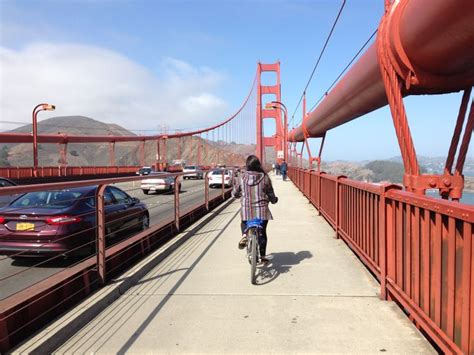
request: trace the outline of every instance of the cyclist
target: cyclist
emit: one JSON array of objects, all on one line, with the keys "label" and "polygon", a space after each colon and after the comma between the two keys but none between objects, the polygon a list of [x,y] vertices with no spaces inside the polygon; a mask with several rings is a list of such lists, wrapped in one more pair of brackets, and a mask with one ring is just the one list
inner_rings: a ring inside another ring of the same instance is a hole
[{"label": "cyclist", "polygon": [[238,183],[234,184],[233,195],[236,199],[242,197],[241,202],[241,228],[243,236],[238,245],[239,249],[245,248],[247,241],[247,237],[245,233],[246,226],[246,222],[255,219],[259,219],[263,220],[262,236],[259,240],[260,252],[262,262],[268,262],[266,255],[267,236],[266,229],[269,220],[273,219],[268,206],[269,202],[273,204],[277,203],[279,199],[275,195],[270,178],[264,171],[258,158],[251,154],[246,161],[246,170],[240,176]]}]

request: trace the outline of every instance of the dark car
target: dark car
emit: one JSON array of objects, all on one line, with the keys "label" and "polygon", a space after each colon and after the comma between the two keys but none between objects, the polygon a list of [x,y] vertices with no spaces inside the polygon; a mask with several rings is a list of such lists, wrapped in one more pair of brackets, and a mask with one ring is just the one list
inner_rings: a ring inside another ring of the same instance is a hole
[{"label": "dark car", "polygon": [[[0,195],[0,207],[2,207],[6,205],[12,201],[16,196],[14,195]],[[6,178],[2,177],[0,177],[0,188],[3,187],[8,187],[15,186],[18,185],[14,182]]]},{"label": "dark car", "polygon": [[138,175],[142,176],[151,174],[153,171],[154,170],[150,167],[143,167],[139,169],[136,173]]},{"label": "dark car", "polygon": [[[60,254],[69,255],[83,255],[95,252],[96,226],[96,196],[97,186],[89,186],[76,188],[49,191],[31,192],[21,195],[7,206],[0,209],[0,254],[8,255],[13,258],[23,257],[56,255]],[[108,186],[105,191],[105,205],[106,233],[108,240],[119,234],[125,234],[133,230],[143,230],[149,228],[149,215],[146,205],[115,186]]]}]

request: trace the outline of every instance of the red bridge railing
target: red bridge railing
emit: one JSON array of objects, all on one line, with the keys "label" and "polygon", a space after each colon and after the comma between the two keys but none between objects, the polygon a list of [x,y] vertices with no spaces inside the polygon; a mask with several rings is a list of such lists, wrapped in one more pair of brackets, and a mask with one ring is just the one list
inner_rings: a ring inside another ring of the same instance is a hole
[{"label": "red bridge railing", "polygon": [[379,281],[381,286],[381,298],[396,301],[419,329],[426,333],[444,353],[474,353],[474,249],[473,237],[474,207],[405,192],[398,185],[365,183],[303,169],[289,168],[289,177],[333,227],[337,238],[342,238]]},{"label": "red bridge railing", "polygon": [[[106,221],[104,194],[105,186],[122,183],[133,183],[126,191],[141,190],[139,185],[135,188],[134,182],[140,182],[143,177],[128,177],[88,180],[8,187],[1,188],[0,196],[27,192],[59,190],[77,187],[97,185],[96,198],[93,211],[78,216],[84,217],[89,214],[96,216],[96,223],[90,231],[91,240],[79,241],[70,252],[76,251],[80,248],[92,245],[91,253],[78,257],[73,264],[65,267],[59,265],[57,272],[5,296],[0,296],[0,354],[5,353],[49,322],[90,295],[107,282],[156,249],[220,204],[231,197],[231,189],[222,184],[220,190],[210,191],[208,172],[203,179],[204,189],[186,191],[189,195],[202,196],[190,205],[180,201],[180,190],[175,188],[173,201],[159,203],[149,202],[147,211],[169,204],[170,215],[162,211],[158,221],[150,224],[149,228],[113,242],[111,234],[107,232],[110,221]],[[40,259],[19,271],[13,270],[9,274],[3,273],[0,278],[0,287],[4,287],[3,280],[25,277],[26,270],[44,265],[48,262],[60,261],[65,255],[54,255]],[[176,186],[186,173],[167,173],[162,177],[172,177]],[[10,255],[20,257],[32,250],[23,250]],[[76,232],[56,240],[77,238]],[[0,262],[9,257],[1,255]],[[48,246],[48,241],[42,246]],[[39,353],[45,352],[34,350]]]},{"label": "red bridge railing", "polygon": [[[76,167],[72,166],[62,167],[56,166],[58,167],[38,167],[38,177],[41,178],[55,177],[76,176],[99,175],[123,174],[134,173],[140,168],[136,166],[120,166],[116,167],[112,166],[92,166]],[[34,167],[0,167],[0,176],[17,180],[34,178]]]}]

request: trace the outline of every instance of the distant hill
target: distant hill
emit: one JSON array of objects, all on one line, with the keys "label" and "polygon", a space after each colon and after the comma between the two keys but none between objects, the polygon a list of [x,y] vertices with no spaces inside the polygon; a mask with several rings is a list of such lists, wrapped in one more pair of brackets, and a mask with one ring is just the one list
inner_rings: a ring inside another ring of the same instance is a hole
[{"label": "distant hill", "polygon": [[373,182],[389,181],[395,183],[403,183],[404,168],[403,164],[399,162],[378,160],[367,163],[364,167],[372,172],[370,179]]},{"label": "distant hill", "polygon": [[[134,136],[135,134],[118,125],[105,123],[83,116],[66,116],[62,117],[55,117],[40,121],[38,125],[38,133],[55,134],[62,133],[78,135],[101,135]],[[186,137],[181,139],[182,149],[182,157],[188,164],[196,164],[198,144],[202,144],[202,165],[208,165],[214,163],[221,163],[219,152],[226,151],[228,156],[238,164],[243,164],[245,157],[255,152],[255,145],[229,144],[221,141],[217,142],[210,141],[197,137]],[[68,144],[67,159],[68,165],[75,166],[107,166],[109,162],[109,147],[107,143],[103,144],[94,143],[90,144]],[[0,166],[32,166],[32,144],[0,144]],[[139,143],[133,142],[129,143],[116,143],[115,150],[116,164],[121,166],[132,165],[139,165]],[[59,162],[59,147],[54,144],[39,144],[39,166],[57,166]],[[167,157],[169,161],[179,158],[179,148],[180,140],[170,138],[167,142]],[[146,142],[145,147],[145,164],[150,165],[156,161],[156,142]],[[28,133],[32,132],[32,124],[28,124],[9,132]]]},{"label": "distant hill", "polygon": [[325,162],[323,161],[321,165],[321,170],[326,172],[332,175],[343,175],[355,180],[366,181],[371,181],[373,172],[370,170],[365,168],[362,164],[355,162],[341,161]]},{"label": "distant hill", "polygon": [[[38,124],[38,133],[52,134],[63,133],[82,135],[106,135],[110,134],[120,136],[124,136],[128,135],[135,136],[133,133],[116,124],[110,124],[102,122],[83,116],[58,116],[39,121]],[[32,125],[28,123],[27,125],[11,130],[12,133],[28,133],[32,132]]]},{"label": "distant hill", "polygon": [[[396,157],[386,160],[382,160],[358,162],[339,161],[327,162],[323,162],[321,166],[322,170],[333,175],[344,175],[352,179],[361,181],[372,182],[388,181],[393,183],[397,183],[401,184],[403,180],[404,169],[401,157]],[[436,165],[442,163],[443,169],[446,158],[437,158],[419,157],[419,161],[422,173],[431,174],[439,174],[443,172],[442,168],[428,170],[430,169],[426,167],[427,162],[431,162]],[[474,191],[474,178],[465,173],[465,182],[466,190]],[[472,159],[466,159],[466,164],[473,161]]]},{"label": "distant hill", "polygon": [[[441,174],[444,172],[444,168],[446,161],[446,157],[435,157],[417,156],[419,164],[425,168],[427,174]],[[474,177],[474,159],[467,157],[464,166],[463,173],[465,176],[469,176]],[[387,160],[403,163],[401,155],[396,157],[393,157]]]}]

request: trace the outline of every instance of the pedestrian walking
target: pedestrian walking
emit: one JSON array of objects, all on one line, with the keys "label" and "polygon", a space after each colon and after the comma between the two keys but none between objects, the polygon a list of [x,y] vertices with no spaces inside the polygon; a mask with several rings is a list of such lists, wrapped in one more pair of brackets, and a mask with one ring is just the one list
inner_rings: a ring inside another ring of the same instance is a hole
[{"label": "pedestrian walking", "polygon": [[287,168],[288,170],[287,164],[285,160],[283,160],[280,166],[281,176],[282,174],[283,181],[286,181],[287,175]]}]

